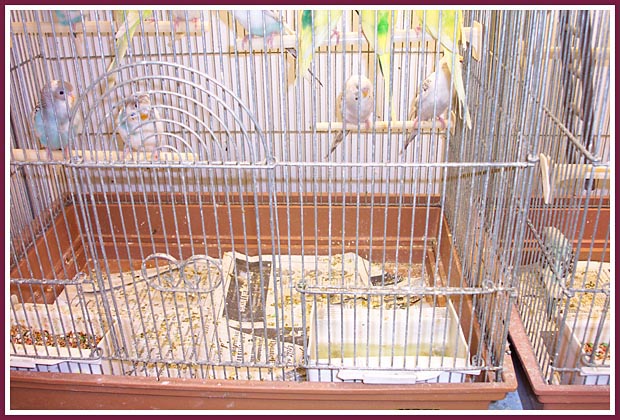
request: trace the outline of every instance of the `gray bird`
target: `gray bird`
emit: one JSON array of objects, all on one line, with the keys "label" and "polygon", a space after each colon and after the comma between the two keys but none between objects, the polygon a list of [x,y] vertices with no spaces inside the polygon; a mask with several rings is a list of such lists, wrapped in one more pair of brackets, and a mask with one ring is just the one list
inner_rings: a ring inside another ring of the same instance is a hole
[{"label": "gray bird", "polygon": [[[338,96],[336,105],[338,117],[343,123],[343,131],[338,131],[335,135],[326,158],[326,160],[343,140],[345,136],[343,132],[356,128],[359,124],[363,124],[367,130],[370,126],[374,109],[374,92],[372,82],[365,76],[355,74],[346,79],[344,91]],[[344,109],[342,109],[343,95],[344,97]]]},{"label": "gray bird", "polygon": [[417,128],[420,121],[426,121],[436,117],[444,130],[447,124],[442,116],[447,110],[453,97],[450,93],[450,84],[451,77],[449,67],[446,58],[442,58],[439,62],[439,69],[430,74],[423,82],[421,90],[410,104],[409,120],[413,120],[413,128],[407,139],[403,148],[403,153],[410,143],[414,140],[417,135]]}]

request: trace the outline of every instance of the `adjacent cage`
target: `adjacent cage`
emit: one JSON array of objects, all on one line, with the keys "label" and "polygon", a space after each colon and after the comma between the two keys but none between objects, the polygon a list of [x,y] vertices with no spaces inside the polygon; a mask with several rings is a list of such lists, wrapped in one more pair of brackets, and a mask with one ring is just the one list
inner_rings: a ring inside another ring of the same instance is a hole
[{"label": "adjacent cage", "polygon": [[613,267],[611,261],[613,237],[610,227],[612,195],[611,174],[612,139],[610,132],[610,17],[607,11],[558,11],[539,21],[538,26],[550,29],[537,40],[543,58],[530,71],[541,76],[529,83],[528,132],[536,133],[530,147],[532,159],[538,161],[539,169],[531,174],[531,197],[526,219],[522,263],[519,273],[517,308],[519,314],[510,330],[514,345],[524,365],[538,403],[544,408],[608,409],[610,386],[613,380],[612,363],[614,349],[612,320],[613,308]]},{"label": "adjacent cage", "polygon": [[[94,380],[99,382],[97,402],[146,408],[178,408],[178,396],[195,408],[341,408],[483,408],[516,387],[510,357],[506,356],[508,329],[516,294],[525,290],[521,267],[540,255],[540,215],[548,213],[531,184],[541,164],[535,153],[552,153],[554,133],[539,136],[541,130],[565,130],[555,112],[531,98],[543,85],[545,98],[561,80],[548,72],[544,81],[534,71],[557,61],[552,45],[541,51],[539,43],[558,13],[545,11],[427,11],[323,11],[133,10],[12,10],[10,14],[10,349],[12,407],[25,408],[42,395],[55,408],[71,393],[73,408],[88,407]],[[56,124],[67,110],[66,139],[61,150],[44,149],[36,137],[42,123],[30,117],[44,84],[60,79],[75,86],[77,100],[47,109]],[[420,101],[416,95],[435,84],[423,81],[447,65],[447,87]],[[341,94],[351,74],[366,76],[371,86],[350,100]],[[436,16],[455,42],[437,42]],[[412,102],[432,110],[426,121],[409,112]],[[349,106],[357,117],[343,122],[339,108]],[[601,157],[602,137],[597,135],[590,153]],[[308,71],[297,66],[311,50]],[[258,24],[244,27],[244,20],[258,16]],[[137,389],[145,392],[140,402],[130,397]],[[590,156],[577,147],[577,160]],[[583,230],[566,233],[583,239]],[[270,18],[287,22],[272,26]],[[333,143],[344,128],[341,143]]]}]

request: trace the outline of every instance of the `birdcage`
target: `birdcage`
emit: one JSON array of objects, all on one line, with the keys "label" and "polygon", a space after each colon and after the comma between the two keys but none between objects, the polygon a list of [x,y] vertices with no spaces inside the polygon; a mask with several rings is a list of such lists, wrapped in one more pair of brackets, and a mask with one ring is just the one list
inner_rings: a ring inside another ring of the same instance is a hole
[{"label": "birdcage", "polygon": [[613,275],[610,260],[613,242],[610,232],[611,187],[610,160],[610,85],[610,16],[607,11],[596,10],[558,11],[539,17],[532,32],[543,34],[537,38],[527,37],[538,46],[540,57],[532,69],[529,88],[532,98],[527,114],[527,132],[535,133],[535,140],[531,144],[532,159],[537,160],[540,171],[532,172],[532,191],[524,238],[523,263],[519,273],[518,313],[517,322],[510,331],[521,360],[527,360],[528,376],[540,405],[545,408],[608,409],[611,379],[612,329],[610,318],[612,295],[610,291]]},{"label": "birdcage", "polygon": [[[522,261],[530,254],[537,221],[531,184],[542,162],[531,156],[544,150],[538,136],[526,136],[528,125],[550,129],[532,116],[543,115],[531,93],[537,79],[531,70],[554,57],[537,55],[539,46],[531,37],[552,14],[545,11],[453,11],[283,10],[274,12],[231,10],[10,10],[10,118],[11,406],[30,408],[35,398],[57,408],[71,399],[72,408],[129,405],[135,408],[180,408],[237,408],[484,408],[517,387],[513,367],[505,350]],[[67,111],[66,142],[60,150],[42,146],[36,137],[41,123],[30,117],[44,85],[55,79],[75,85],[77,100],[49,112],[57,120]],[[351,75],[366,76],[370,86],[352,88],[354,99],[342,93]],[[428,100],[417,93],[437,87],[444,68],[450,69],[445,88]],[[444,24],[444,39],[438,42],[437,24]],[[544,114],[549,124],[557,120],[552,109]],[[270,18],[288,23],[271,30]],[[243,26],[256,15],[260,23]],[[549,87],[560,82],[550,76]]]}]

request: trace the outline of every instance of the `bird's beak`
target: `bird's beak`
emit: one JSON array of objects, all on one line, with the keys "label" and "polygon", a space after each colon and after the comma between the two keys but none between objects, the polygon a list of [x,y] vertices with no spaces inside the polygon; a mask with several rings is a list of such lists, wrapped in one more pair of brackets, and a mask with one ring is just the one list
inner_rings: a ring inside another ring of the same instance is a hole
[{"label": "bird's beak", "polygon": [[369,93],[369,89],[367,88],[363,88],[362,91],[362,95],[364,98],[368,97]]},{"label": "bird's beak", "polygon": [[143,121],[147,120],[149,118],[149,114],[147,113],[140,113],[140,119]]},{"label": "bird's beak", "polygon": [[69,102],[69,106],[72,108],[76,100],[76,98],[75,94],[71,93],[68,96]]}]

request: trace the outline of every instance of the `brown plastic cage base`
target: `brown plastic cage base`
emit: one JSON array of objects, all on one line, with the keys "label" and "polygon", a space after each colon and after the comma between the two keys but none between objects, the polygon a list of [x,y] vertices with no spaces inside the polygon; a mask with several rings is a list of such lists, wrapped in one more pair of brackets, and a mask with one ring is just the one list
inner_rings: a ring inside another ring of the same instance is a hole
[{"label": "brown plastic cage base", "polygon": [[535,398],[534,404],[536,409],[553,410],[610,410],[610,385],[551,385],[546,383],[543,377],[530,342],[516,307],[513,306],[510,322],[509,335],[514,349],[522,366]]},{"label": "brown plastic cage base", "polygon": [[487,409],[492,401],[504,399],[507,393],[517,389],[517,380],[510,357],[506,357],[501,382],[480,382],[464,384],[442,383],[407,385],[370,385],[353,383],[279,382],[232,380],[164,379],[159,381],[155,378],[11,371],[10,382],[10,409],[15,410],[27,409],[64,410],[148,409],[189,410],[330,410],[348,409],[363,410],[392,409],[437,409],[458,410]]},{"label": "brown plastic cage base", "polygon": [[[11,409],[350,409],[488,409],[490,402],[502,399],[517,388],[517,380],[510,357],[505,357],[502,381],[483,374],[468,383],[423,383],[412,385],[373,385],[354,383],[294,382],[200,379],[160,379],[145,377],[11,371]],[[165,250],[165,233],[178,226],[178,241],[188,250],[193,238],[202,238],[198,224],[189,222],[201,218],[201,207],[195,203],[199,196],[188,196],[187,216],[174,217],[172,204],[160,199],[157,206],[140,202],[140,196],[106,197],[98,195],[84,209],[67,199],[64,213],[49,222],[55,229],[43,229],[10,276],[19,279],[25,272],[35,278],[71,278],[80,270],[88,272],[89,265],[78,225],[99,221],[98,241],[103,255],[115,255],[114,266],[132,265],[131,255],[144,255],[142,248],[155,244],[157,251]],[[322,202],[308,206],[292,203],[278,209],[279,231],[285,246],[280,252],[328,253],[330,243],[339,251],[356,251],[363,257],[375,247],[366,238],[382,238],[374,252],[386,252],[386,258],[404,257],[410,249],[414,259],[422,259],[421,245],[426,238],[441,238],[440,245],[430,248],[430,258],[440,258],[439,273],[431,273],[445,285],[458,284],[461,278],[461,263],[451,244],[451,235],[444,218],[441,232],[438,228],[444,216],[439,206],[415,207],[414,199],[408,212],[402,212],[400,226],[385,220],[396,220],[398,208],[389,207],[386,214],[376,211],[374,215],[368,205],[352,207],[345,202],[330,207]],[[220,231],[228,233],[219,237],[219,242],[225,251],[234,243],[242,243],[244,238],[250,239],[246,253],[258,252],[257,243],[271,244],[270,231],[258,231],[257,226],[270,226],[270,208],[263,202],[246,204],[247,210],[236,204],[226,206],[233,220],[232,231],[226,231],[229,214],[205,198],[202,207],[209,215],[219,214]],[[464,298],[462,328],[472,332],[472,353],[482,345],[482,357],[492,357],[483,342],[477,320],[470,326],[473,311],[471,298],[453,297],[456,306]],[[35,282],[12,287],[20,301],[53,302],[60,291],[43,289]],[[65,268],[48,263],[37,265],[36,251],[57,238],[62,246],[52,250],[51,261],[65,261]],[[205,234],[210,244],[216,243],[217,233],[215,223],[210,223]],[[333,238],[341,238],[345,232],[344,244],[360,241],[357,248],[332,244]],[[140,243],[139,237],[152,238],[153,242]],[[413,241],[401,241],[410,235],[413,224]],[[208,246],[207,253],[217,253],[219,249]],[[129,229],[120,237],[122,222]],[[302,229],[301,213],[306,226],[306,235]],[[430,197],[430,204],[437,203],[437,197]],[[150,226],[139,221],[152,220]],[[416,219],[428,223],[414,223]],[[118,247],[120,241],[127,246]],[[332,214],[331,229],[328,223]]]}]

